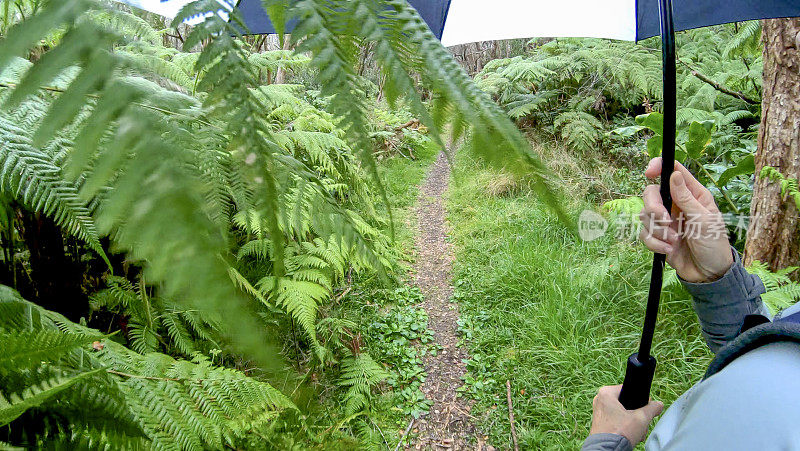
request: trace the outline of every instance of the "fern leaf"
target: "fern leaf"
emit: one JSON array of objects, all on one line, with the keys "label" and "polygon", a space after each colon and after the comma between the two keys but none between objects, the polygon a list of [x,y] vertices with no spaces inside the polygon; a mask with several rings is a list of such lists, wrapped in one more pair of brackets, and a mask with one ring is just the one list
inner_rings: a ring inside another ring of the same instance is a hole
[{"label": "fern leaf", "polygon": [[0,356],[0,372],[18,371],[38,365],[45,361],[56,361],[69,351],[79,346],[87,344],[100,339],[101,335],[88,335],[66,334],[56,331],[26,331],[10,332],[0,329],[0,346],[4,351]]},{"label": "fern leaf", "polygon": [[51,378],[36,385],[29,387],[19,394],[13,394],[7,399],[0,393],[0,426],[4,426],[18,417],[30,408],[38,406],[69,387],[82,380],[104,371],[101,367],[100,369],[81,373],[77,375],[69,376],[58,376]]},{"label": "fern leaf", "polygon": [[40,211],[53,218],[57,224],[86,243],[110,265],[99,240],[99,234],[89,211],[80,199],[76,188],[62,178],[60,168],[45,154],[33,147],[27,132],[14,125],[0,113],[0,180],[0,189],[11,193],[35,210]]}]

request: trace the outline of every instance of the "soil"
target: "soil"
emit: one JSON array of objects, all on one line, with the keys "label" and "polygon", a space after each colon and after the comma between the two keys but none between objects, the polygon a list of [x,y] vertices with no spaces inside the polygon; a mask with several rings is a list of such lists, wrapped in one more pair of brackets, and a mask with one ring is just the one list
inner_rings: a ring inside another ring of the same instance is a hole
[{"label": "soil", "polygon": [[485,445],[482,434],[478,433],[473,417],[470,413],[471,403],[457,395],[456,389],[463,385],[462,377],[466,371],[467,352],[458,345],[457,324],[459,316],[458,305],[452,302],[451,274],[453,258],[452,246],[447,242],[448,228],[445,216],[443,195],[447,190],[450,172],[449,164],[445,154],[441,153],[422,184],[416,209],[417,227],[415,238],[417,257],[414,267],[414,277],[424,296],[421,306],[427,312],[429,319],[428,327],[434,334],[434,342],[439,352],[425,357],[426,380],[422,387],[425,396],[433,402],[428,414],[414,422],[412,430],[417,436],[408,449],[460,450],[473,449],[492,450],[490,446]]}]

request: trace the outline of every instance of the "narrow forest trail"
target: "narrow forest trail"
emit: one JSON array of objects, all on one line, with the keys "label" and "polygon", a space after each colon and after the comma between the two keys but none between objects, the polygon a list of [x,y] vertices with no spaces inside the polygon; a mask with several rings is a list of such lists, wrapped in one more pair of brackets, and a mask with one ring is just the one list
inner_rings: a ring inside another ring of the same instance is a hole
[{"label": "narrow forest trail", "polygon": [[450,167],[445,154],[440,153],[421,186],[416,210],[417,226],[415,237],[417,257],[414,267],[414,277],[424,296],[422,305],[429,318],[428,328],[434,332],[434,342],[440,350],[434,355],[427,355],[424,361],[427,377],[422,389],[426,397],[433,401],[429,414],[415,422],[416,441],[411,445],[413,449],[483,449],[482,436],[475,437],[474,444],[469,443],[477,431],[470,412],[471,404],[457,396],[456,389],[463,384],[462,377],[466,371],[464,360],[468,358],[467,352],[458,346],[457,323],[459,316],[457,304],[451,302],[452,289],[451,277],[453,250],[447,239],[448,227],[446,221],[443,195],[447,190],[450,174]]}]

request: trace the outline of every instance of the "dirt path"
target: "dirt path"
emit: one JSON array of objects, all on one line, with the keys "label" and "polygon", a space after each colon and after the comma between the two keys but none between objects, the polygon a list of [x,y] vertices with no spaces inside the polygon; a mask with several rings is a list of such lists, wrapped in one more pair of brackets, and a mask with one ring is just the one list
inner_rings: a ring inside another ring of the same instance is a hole
[{"label": "dirt path", "polygon": [[415,280],[424,295],[422,306],[429,316],[429,327],[434,333],[435,343],[442,347],[435,356],[426,356],[425,363],[427,377],[422,389],[428,399],[434,400],[428,415],[415,422],[414,429],[419,434],[411,449],[484,449],[480,435],[470,442],[477,432],[470,413],[470,403],[456,396],[456,389],[463,384],[462,377],[466,370],[463,360],[468,358],[466,351],[458,346],[457,328],[458,306],[451,302],[452,288],[450,284],[453,255],[452,247],[446,240],[448,226],[445,220],[443,193],[447,190],[450,170],[445,154],[441,153],[421,186],[416,213],[418,221],[415,239],[418,256],[414,266]]}]

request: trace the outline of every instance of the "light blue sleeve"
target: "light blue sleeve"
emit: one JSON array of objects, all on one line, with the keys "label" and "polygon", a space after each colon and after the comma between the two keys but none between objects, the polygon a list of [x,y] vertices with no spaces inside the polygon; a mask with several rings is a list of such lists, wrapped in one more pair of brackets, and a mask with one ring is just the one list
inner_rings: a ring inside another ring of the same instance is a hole
[{"label": "light blue sleeve", "polygon": [[797,389],[800,372],[800,346],[791,342],[780,342],[763,346],[747,353],[732,362],[721,371],[696,385],[679,398],[664,414],[649,436],[645,446],[646,451],[689,450],[754,450],[758,449],[781,450],[800,449],[800,393]]}]

